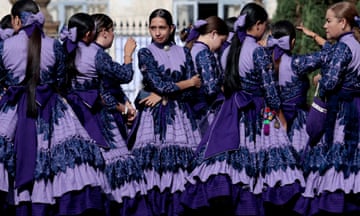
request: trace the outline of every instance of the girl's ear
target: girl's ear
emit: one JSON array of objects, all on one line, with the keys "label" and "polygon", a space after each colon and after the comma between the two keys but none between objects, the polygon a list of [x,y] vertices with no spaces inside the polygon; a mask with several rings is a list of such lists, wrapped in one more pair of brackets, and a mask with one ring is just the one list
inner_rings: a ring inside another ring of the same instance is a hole
[{"label": "girl's ear", "polygon": [[216,37],[217,33],[217,32],[218,31],[215,30],[211,31],[211,38],[214,39]]},{"label": "girl's ear", "polygon": [[291,48],[294,48],[295,46],[296,39],[295,38],[291,40]]},{"label": "girl's ear", "polygon": [[257,31],[258,29],[259,31],[259,25],[263,23],[259,20],[260,21],[257,21],[255,25]]},{"label": "girl's ear", "polygon": [[172,34],[175,29],[175,25],[171,25],[170,28],[170,33]]},{"label": "girl's ear", "polygon": [[83,41],[86,43],[91,43],[93,40],[93,32],[92,31],[88,31],[88,33],[87,31],[84,37],[83,36]]}]

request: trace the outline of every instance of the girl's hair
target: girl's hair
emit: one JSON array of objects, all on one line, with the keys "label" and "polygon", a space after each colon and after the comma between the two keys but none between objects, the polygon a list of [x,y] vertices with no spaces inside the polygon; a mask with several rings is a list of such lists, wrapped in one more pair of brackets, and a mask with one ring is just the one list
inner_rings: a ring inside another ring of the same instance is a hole
[{"label": "girl's hair", "polygon": [[224,20],[216,16],[210,16],[204,20],[208,23],[198,28],[198,31],[200,35],[204,35],[211,32],[215,30],[220,35],[228,35],[229,33],[227,25]]},{"label": "girl's hair", "polygon": [[[278,39],[284,36],[288,36],[290,37],[289,42],[290,44],[289,44],[291,47],[291,42],[296,38],[296,31],[295,27],[290,21],[284,20],[280,20],[273,24],[271,28],[271,34],[273,38]],[[279,66],[281,59],[280,57],[278,60],[274,61],[274,63],[275,71],[278,72],[279,70]]]},{"label": "girl's hair", "polygon": [[0,21],[0,28],[4,29],[9,28],[13,29],[12,28],[11,19],[11,15],[9,14],[5,15]]},{"label": "girl's hair", "polygon": [[[225,70],[224,85],[224,93],[226,97],[230,97],[232,93],[241,89],[240,81],[239,68],[239,58],[242,46],[242,43],[238,37],[234,36],[231,43],[229,53],[227,57],[227,61]],[[247,30],[251,29],[257,22],[263,23],[268,20],[268,15],[266,11],[263,7],[256,3],[249,3],[245,5],[239,16],[246,15],[245,24],[243,28]]]},{"label": "girl's hair", "polygon": [[[95,24],[92,18],[89,14],[85,13],[77,13],[70,17],[70,18],[68,22],[68,29],[70,29],[75,27],[76,29],[76,43],[80,41],[85,37],[88,32],[92,32],[95,28]],[[75,64],[76,49],[74,49],[74,50],[69,53],[68,53],[66,61],[66,67],[67,71],[66,76],[66,84],[65,88],[67,88],[71,86],[71,81],[75,78],[78,73]]]},{"label": "girl's hair", "polygon": [[96,14],[92,14],[91,16],[95,24],[95,38],[97,38],[99,34],[102,30],[108,30],[114,27],[114,23],[112,19],[108,16],[106,14],[98,13]]},{"label": "girl's hair", "polygon": [[340,18],[344,18],[349,24],[354,32],[355,37],[360,43],[360,32],[359,23],[358,25],[354,17],[359,17],[356,7],[353,3],[344,1],[333,4],[328,9],[333,11],[336,17],[340,19]]},{"label": "girl's hair", "polygon": [[235,17],[230,17],[224,20],[228,28],[229,33],[230,32],[234,32],[234,23],[236,22],[237,18]]},{"label": "girl's hair", "polygon": [[[197,31],[199,35],[204,35],[209,33],[216,30],[219,35],[228,35],[229,33],[228,27],[224,20],[216,16],[210,16],[205,19],[206,22],[207,23],[197,28],[196,31]],[[191,41],[188,41],[189,45],[186,46],[191,49],[193,42],[198,38],[196,38]]]},{"label": "girl's hair", "polygon": [[[35,27],[33,32],[29,38],[28,43],[27,59],[25,79],[22,83],[26,86],[27,90],[27,116],[36,118],[37,114],[37,106],[35,98],[35,91],[40,79],[40,63],[41,43],[42,31]],[[26,20],[30,15],[26,13],[37,14],[39,11],[38,5],[32,0],[28,0],[26,1],[16,1],[13,6],[11,10],[11,16],[20,18],[23,25],[25,24]]]},{"label": "girl's hair", "polygon": [[[173,26],[175,28],[175,25],[173,23],[173,19],[171,13],[165,9],[159,8],[160,9],[156,9],[150,14],[149,19],[149,26],[151,23],[152,19],[158,17],[163,18],[170,27]],[[166,42],[167,43],[175,43],[175,29],[174,30],[171,34]]]}]

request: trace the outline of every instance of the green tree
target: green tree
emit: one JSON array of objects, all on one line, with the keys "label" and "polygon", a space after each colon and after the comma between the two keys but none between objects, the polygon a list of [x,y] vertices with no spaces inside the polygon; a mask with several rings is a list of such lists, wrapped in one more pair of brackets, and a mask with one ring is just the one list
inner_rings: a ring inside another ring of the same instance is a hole
[{"label": "green tree", "polygon": [[[304,26],[312,30],[322,37],[325,37],[323,26],[325,22],[325,17],[326,9],[330,3],[322,0],[301,0],[301,6],[302,4],[301,13],[301,19]],[[297,45],[295,51],[302,54],[314,52],[320,50],[320,48],[313,39],[308,37],[301,33],[298,33],[297,41],[298,39]],[[319,73],[319,69],[308,75],[310,82],[310,88],[308,92],[308,101],[309,105],[312,102],[315,89],[312,81],[314,76]]]},{"label": "green tree", "polygon": [[298,8],[299,10],[299,1],[297,0],[278,0],[277,2],[277,6],[274,17],[272,18],[272,22],[275,22],[281,20],[288,20],[294,23],[296,23],[300,14]]}]

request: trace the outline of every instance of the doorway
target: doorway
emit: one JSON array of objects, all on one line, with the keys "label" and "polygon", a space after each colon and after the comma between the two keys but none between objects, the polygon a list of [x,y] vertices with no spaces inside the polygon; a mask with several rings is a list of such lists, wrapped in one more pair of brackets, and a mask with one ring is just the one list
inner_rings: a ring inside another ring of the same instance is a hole
[{"label": "doorway", "polygon": [[218,6],[217,4],[213,4],[199,3],[198,6],[198,18],[200,19],[204,19],[210,16],[218,16]]}]

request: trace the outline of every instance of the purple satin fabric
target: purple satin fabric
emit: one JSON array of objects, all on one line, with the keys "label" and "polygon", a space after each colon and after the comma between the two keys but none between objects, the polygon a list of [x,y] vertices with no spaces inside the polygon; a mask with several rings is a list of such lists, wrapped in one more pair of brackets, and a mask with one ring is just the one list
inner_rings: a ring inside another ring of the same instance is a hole
[{"label": "purple satin fabric", "polygon": [[70,41],[72,40],[66,39],[64,40],[66,41],[64,41],[67,52],[70,53],[77,48],[77,43]]},{"label": "purple satin fabric", "polygon": [[181,201],[184,206],[191,209],[196,209],[198,210],[206,208],[214,208],[211,201],[221,198],[230,198],[230,200],[228,199],[227,206],[222,206],[219,208],[229,208],[227,214],[225,213],[222,215],[263,215],[263,207],[261,197],[256,195],[252,193],[241,184],[233,184],[229,176],[225,175],[212,175],[204,182],[198,181],[194,184],[187,184],[186,189],[181,196]]},{"label": "purple satin fabric", "polygon": [[[246,108],[250,108],[246,111],[249,116],[249,120],[254,121],[257,115],[259,115],[264,105],[264,101],[262,97],[257,97],[252,94],[242,91],[240,91],[233,94],[229,99],[225,100],[220,110],[209,129],[213,132],[208,135],[208,140],[202,139],[201,143],[208,141],[208,147],[205,153],[205,157],[208,158],[215,155],[219,153],[238,149],[240,141],[239,128],[239,114],[240,110]],[[218,145],[221,143],[223,145]]]},{"label": "purple satin fabric", "polygon": [[29,15],[25,15],[26,19],[27,20],[23,23],[24,27],[22,27],[23,31],[24,29],[28,37],[30,37],[35,29],[36,28],[38,28],[41,32],[42,36],[44,36],[43,27],[43,26],[45,22],[45,17],[43,13],[41,12],[39,12],[35,14],[33,14],[29,12],[22,12],[23,14],[27,14]]},{"label": "purple satin fabric", "polygon": [[221,103],[225,100],[225,97],[221,91],[217,96],[215,100],[210,102],[212,103],[210,105],[205,99],[203,100],[199,100],[193,105],[192,106],[193,111],[196,113],[200,112],[202,110],[206,110],[212,106],[213,105]]},{"label": "purple satin fabric", "polygon": [[348,215],[357,215],[356,213],[360,212],[360,207],[358,203],[360,199],[359,194],[346,194],[342,191],[338,191],[332,192],[324,191],[321,195],[313,197],[314,198],[300,197],[297,201],[294,210],[298,213],[302,215],[309,215],[307,216],[319,215],[319,213],[323,213],[321,215],[333,214]]},{"label": "purple satin fabric", "polygon": [[[1,107],[5,102],[12,104],[18,104],[17,117],[18,115],[18,123],[17,123],[14,141],[14,145],[16,156],[16,165],[15,188],[20,188],[25,186],[29,183],[33,181],[36,163],[37,147],[37,142],[36,119],[27,117],[27,96],[25,87],[20,86],[18,87],[10,87],[0,102]],[[50,121],[51,112],[51,108],[48,107],[50,101],[56,98],[52,97],[54,93],[50,87],[46,85],[37,87],[36,92],[36,101],[38,102],[41,116],[46,121]]]},{"label": "purple satin fabric", "polygon": [[67,27],[63,27],[63,28],[60,33],[60,40],[64,42],[67,52],[70,53],[77,47],[76,39],[77,33],[77,28],[75,27],[68,29]]},{"label": "purple satin fabric", "polygon": [[290,36],[284,36],[280,38],[277,39],[272,37],[273,36],[269,36],[267,43],[268,48],[269,47],[273,47],[274,48],[273,52],[274,54],[274,58],[276,62],[285,52],[290,50]]},{"label": "purple satin fabric", "polygon": [[237,32],[237,37],[239,38],[240,42],[243,42],[245,39],[247,35],[246,30],[242,28],[240,28]]},{"label": "purple satin fabric", "polygon": [[[325,123],[327,115],[327,113],[324,113],[319,111],[312,107],[311,107],[306,120],[306,130],[309,136],[309,144],[312,146],[316,145],[320,140],[325,131]],[[314,96],[313,103],[315,103],[322,108],[326,108],[326,103],[321,100],[320,98]]]},{"label": "purple satin fabric", "polygon": [[197,20],[194,24],[191,30],[190,31],[189,35],[186,40],[186,42],[189,42],[198,38],[200,34],[198,29],[203,26],[207,24],[207,21],[205,20]]},{"label": "purple satin fabric", "polygon": [[274,58],[275,61],[277,61],[285,52],[283,49],[277,46],[275,46],[273,50]]},{"label": "purple satin fabric", "polygon": [[186,42],[189,42],[198,38],[200,34],[197,29],[192,28],[190,32],[188,38],[187,36]]},{"label": "purple satin fabric", "polygon": [[82,124],[92,139],[94,139],[98,145],[105,148],[110,148],[104,137],[102,133],[102,124],[101,117],[99,111],[93,112],[92,107],[93,109],[99,99],[99,94],[98,90],[88,90],[86,91],[74,91],[67,95],[67,98],[71,106]]},{"label": "purple satin fabric", "polygon": [[38,28],[41,32],[42,36],[44,36],[44,33],[42,29],[43,28],[43,24],[42,24],[38,22],[34,22],[33,24],[26,26],[22,28],[26,33],[28,37],[30,37],[35,29],[36,28]]},{"label": "purple satin fabric", "polygon": [[306,104],[306,97],[302,95],[297,95],[299,96],[296,96],[283,102],[281,106],[283,113],[287,122],[292,122],[293,120],[296,116],[297,111],[302,105]]}]

